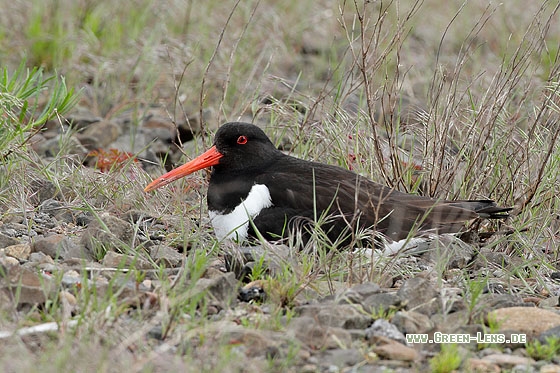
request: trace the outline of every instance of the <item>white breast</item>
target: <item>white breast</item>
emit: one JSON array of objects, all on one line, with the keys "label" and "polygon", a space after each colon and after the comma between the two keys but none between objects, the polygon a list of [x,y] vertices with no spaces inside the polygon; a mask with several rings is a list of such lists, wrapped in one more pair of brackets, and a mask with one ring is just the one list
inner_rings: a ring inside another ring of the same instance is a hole
[{"label": "white breast", "polygon": [[251,189],[246,199],[237,206],[234,210],[227,214],[223,214],[215,211],[209,211],[209,215],[216,235],[219,240],[226,238],[241,241],[247,238],[250,219],[254,219],[260,213],[262,209],[272,206],[271,196],[269,190],[265,185],[255,184]]}]

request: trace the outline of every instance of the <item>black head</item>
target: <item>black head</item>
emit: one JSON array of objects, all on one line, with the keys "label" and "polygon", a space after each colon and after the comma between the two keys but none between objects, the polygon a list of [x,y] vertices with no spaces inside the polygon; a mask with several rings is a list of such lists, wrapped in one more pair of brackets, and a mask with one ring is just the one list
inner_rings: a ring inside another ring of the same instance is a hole
[{"label": "black head", "polygon": [[240,122],[232,122],[222,125],[216,133],[214,141],[217,151],[223,155],[218,164],[213,167],[217,172],[228,171],[238,172],[261,168],[283,154],[275,148],[273,144],[263,131],[258,127],[252,124]]},{"label": "black head", "polygon": [[154,190],[204,168],[214,167],[213,175],[221,175],[257,172],[284,154],[277,150],[269,139],[261,129],[254,125],[246,123],[235,122],[225,124],[219,128],[215,136],[214,145],[201,155],[183,165],[172,170],[166,174],[157,178],[144,189],[148,192]]}]

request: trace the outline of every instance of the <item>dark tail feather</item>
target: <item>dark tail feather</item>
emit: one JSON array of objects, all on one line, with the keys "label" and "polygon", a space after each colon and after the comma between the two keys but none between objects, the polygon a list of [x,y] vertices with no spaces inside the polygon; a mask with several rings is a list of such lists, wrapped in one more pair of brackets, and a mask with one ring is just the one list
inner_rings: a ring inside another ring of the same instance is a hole
[{"label": "dark tail feather", "polygon": [[497,205],[494,201],[490,200],[483,200],[479,201],[473,201],[476,205],[474,206],[474,210],[481,218],[494,219],[503,219],[509,217],[508,212],[513,209],[510,207],[501,207]]},{"label": "dark tail feather", "polygon": [[475,212],[482,218],[491,219],[504,219],[510,216],[508,212],[514,208],[506,207],[501,207],[497,205],[494,201],[490,200],[465,200],[463,201],[454,201],[452,203]]}]

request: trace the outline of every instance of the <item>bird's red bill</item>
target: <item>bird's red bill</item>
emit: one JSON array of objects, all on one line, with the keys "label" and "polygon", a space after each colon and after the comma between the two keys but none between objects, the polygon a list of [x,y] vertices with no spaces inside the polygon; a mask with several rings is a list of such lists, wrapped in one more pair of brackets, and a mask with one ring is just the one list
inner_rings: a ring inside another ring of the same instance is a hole
[{"label": "bird's red bill", "polygon": [[191,161],[173,170],[151,182],[144,190],[146,192],[152,191],[190,174],[196,171],[216,165],[219,163],[219,159],[224,156],[217,150],[215,146],[213,146],[208,150],[199,156]]}]

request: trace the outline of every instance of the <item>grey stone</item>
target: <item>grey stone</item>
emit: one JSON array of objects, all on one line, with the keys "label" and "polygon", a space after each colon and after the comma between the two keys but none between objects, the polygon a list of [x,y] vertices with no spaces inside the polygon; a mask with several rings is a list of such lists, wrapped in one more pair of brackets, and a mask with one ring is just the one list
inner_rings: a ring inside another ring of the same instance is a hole
[{"label": "grey stone", "polygon": [[397,311],[391,321],[403,334],[419,334],[426,333],[434,328],[435,324],[431,321],[429,317],[421,313],[416,312],[412,311]]},{"label": "grey stone", "polygon": [[54,265],[54,260],[50,256],[45,254],[42,252],[32,252],[30,255],[29,260],[30,262],[42,264],[50,264]]},{"label": "grey stone", "polygon": [[303,316],[301,317],[294,317],[286,327],[288,335],[290,335],[298,339],[306,346],[314,350],[319,349],[329,349],[340,348],[341,345],[348,346],[352,343],[352,338],[350,332],[344,329],[336,327],[330,327],[322,325],[316,321],[312,316]]},{"label": "grey stone", "polygon": [[39,211],[47,214],[61,221],[69,223],[77,220],[74,214],[70,208],[63,203],[57,200],[51,198],[43,201],[39,206]]},{"label": "grey stone", "polygon": [[101,148],[105,148],[119,137],[120,133],[120,129],[118,125],[108,120],[101,120],[103,121],[96,122],[89,124],[85,130],[83,131],[82,136],[87,137],[89,141],[93,140],[95,142],[88,144],[90,150]]},{"label": "grey stone", "polygon": [[357,365],[365,360],[364,355],[357,349],[353,348],[349,348],[345,349],[338,348],[336,349],[331,349],[324,351],[317,356],[322,367],[336,367],[340,369]]},{"label": "grey stone", "polygon": [[552,338],[560,339],[560,326],[556,326],[546,330],[538,335],[537,338],[541,343],[548,343],[546,338],[554,337]]},{"label": "grey stone", "polygon": [[378,284],[370,282],[365,282],[353,286],[351,289],[355,292],[359,294],[364,298],[366,298],[371,295],[374,294],[379,293],[382,291],[380,286]]},{"label": "grey stone", "polygon": [[225,308],[236,303],[237,301],[238,288],[239,284],[233,272],[228,272],[216,277],[210,278],[202,278],[198,279],[195,285],[189,292],[190,296],[195,296],[204,293],[204,297],[212,304],[220,306],[221,308]]},{"label": "grey stone", "polygon": [[507,254],[503,252],[495,251],[485,248],[481,248],[471,266],[473,270],[485,269],[490,267],[493,265],[497,266],[500,268],[504,268],[508,266],[510,262],[510,258]]},{"label": "grey stone", "polygon": [[19,304],[30,304],[34,305],[44,303],[55,289],[53,282],[50,276],[40,274],[33,270],[17,265],[13,265],[6,267],[1,263],[2,267],[0,271],[3,275],[0,279],[0,290],[9,295],[11,299]]},{"label": "grey stone", "polygon": [[34,204],[39,205],[45,201],[45,200],[54,198],[58,193],[57,187],[54,184],[54,183],[47,179],[35,179],[30,182],[29,187],[31,191],[32,195],[31,199]]},{"label": "grey stone", "polygon": [[344,289],[340,292],[335,295],[334,298],[334,302],[338,304],[361,304],[363,300],[363,298],[361,295],[350,288],[351,289]]},{"label": "grey stone", "polygon": [[279,273],[287,262],[295,266],[298,264],[294,258],[288,246],[279,244],[274,244],[268,243],[263,245],[249,246],[240,246],[230,243],[226,243],[225,252],[225,266],[227,271],[236,273],[237,278],[242,279],[246,278],[251,272],[254,265],[262,260],[268,273],[272,275]]},{"label": "grey stone", "polygon": [[83,246],[76,244],[66,236],[61,234],[54,234],[49,236],[37,238],[33,240],[31,248],[32,248],[32,252],[40,252],[51,257],[51,258],[55,259],[59,258],[65,260],[75,258],[90,260],[92,259],[92,255],[90,251]]},{"label": "grey stone", "polygon": [[441,307],[441,303],[439,300],[439,294],[433,283],[426,279],[418,276],[405,281],[396,294],[400,297],[406,305],[406,309],[422,313],[429,316],[439,311]]},{"label": "grey stone", "polygon": [[150,248],[150,257],[154,260],[156,264],[160,265],[164,265],[166,267],[177,267],[181,265],[183,260],[183,254],[180,253],[175,249],[165,245],[156,245],[151,247]]},{"label": "grey stone", "polygon": [[370,315],[362,309],[360,305],[342,304],[328,304],[323,303],[315,305],[307,305],[295,307],[293,311],[302,316],[313,316],[321,325],[325,326],[340,327],[346,329],[364,329],[370,325],[373,320]]},{"label": "grey stone", "polygon": [[540,301],[539,306],[540,307],[544,308],[551,307],[560,307],[560,296],[552,296],[550,297],[549,297]]},{"label": "grey stone", "polygon": [[388,321],[384,319],[376,319],[374,323],[365,330],[365,334],[367,339],[371,339],[375,336],[381,336],[389,338],[403,344],[406,344],[406,339],[403,333],[401,333],[397,327]]},{"label": "grey stone", "polygon": [[446,269],[463,268],[470,263],[475,253],[474,247],[466,243],[454,235],[444,234],[436,237],[430,241],[430,249],[423,255],[433,262],[439,262],[443,261],[446,265]]},{"label": "grey stone", "polygon": [[362,303],[365,309],[370,313],[378,313],[392,309],[400,307],[402,300],[396,293],[375,293],[377,294],[372,294],[365,299]]},{"label": "grey stone", "polygon": [[17,244],[21,242],[17,239],[13,237],[0,233],[0,249],[9,246]]},{"label": "grey stone", "polygon": [[92,220],[83,234],[81,241],[87,249],[94,251],[98,249],[97,245],[101,245],[104,249],[109,251],[124,245],[128,247],[132,244],[133,232],[133,228],[132,224],[107,213],[103,213],[98,216],[98,218]]},{"label": "grey stone", "polygon": [[57,155],[63,151],[68,154],[74,154],[82,156],[87,153],[87,149],[81,145],[80,141],[78,140],[76,136],[58,135],[53,138],[49,139],[43,143],[38,147],[38,151],[39,155],[49,157],[53,157]]},{"label": "grey stone", "polygon": [[143,258],[139,255],[135,255],[135,256],[117,253],[112,251],[107,252],[102,261],[102,263],[105,267],[116,268],[125,268],[146,269],[150,269],[154,267],[151,262]]}]

